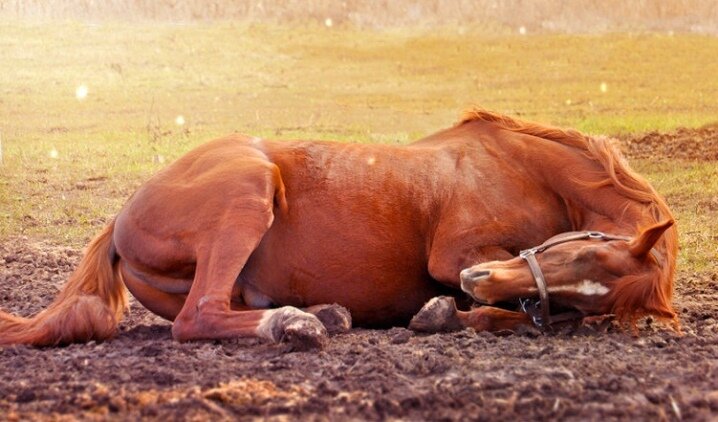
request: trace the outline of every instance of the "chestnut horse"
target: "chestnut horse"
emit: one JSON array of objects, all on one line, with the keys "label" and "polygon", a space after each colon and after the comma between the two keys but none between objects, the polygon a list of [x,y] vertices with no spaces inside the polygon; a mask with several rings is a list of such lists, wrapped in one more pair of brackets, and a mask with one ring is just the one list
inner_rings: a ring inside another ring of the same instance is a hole
[{"label": "chestnut horse", "polygon": [[[430,299],[443,294],[462,297],[461,288],[479,303],[492,304],[551,294],[552,303],[591,315],[612,314],[629,325],[646,314],[677,323],[671,304],[677,241],[672,215],[661,196],[629,168],[607,139],[584,136],[578,132],[524,122],[482,110],[472,110],[453,127],[406,146],[352,144],[306,141],[278,142],[237,135],[209,142],[186,154],[142,185],[108,226],[91,242],[81,263],[50,308],[29,319],[0,312],[0,344],[20,343],[46,345],[112,337],[127,305],[125,287],[149,310],[173,322],[172,334],[178,341],[254,336],[312,346],[320,345],[328,332],[348,329],[351,320],[341,306],[348,308],[355,323],[365,326],[404,324],[426,304],[414,325],[417,329],[473,327],[478,330],[512,329],[532,321],[527,314],[487,306],[457,312],[452,300]],[[600,230],[614,236],[601,240],[587,238],[567,241],[538,252],[534,258],[547,287],[538,289],[530,268],[517,254],[552,237],[585,230]]]}]

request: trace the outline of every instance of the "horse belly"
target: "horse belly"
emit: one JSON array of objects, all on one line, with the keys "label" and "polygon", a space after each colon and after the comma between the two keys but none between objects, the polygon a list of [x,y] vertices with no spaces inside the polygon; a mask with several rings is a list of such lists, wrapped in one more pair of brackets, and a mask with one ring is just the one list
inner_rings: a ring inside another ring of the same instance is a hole
[{"label": "horse belly", "polygon": [[[375,249],[364,251],[354,249],[352,254],[327,248],[308,250],[303,248],[269,247],[263,245],[255,252],[240,276],[241,283],[247,285],[250,291],[259,292],[264,297],[269,297],[275,306],[292,306],[303,307],[321,304],[337,303],[351,310],[354,323],[361,326],[388,326],[394,324],[405,324],[430,298],[446,293],[448,289],[431,279],[426,268],[426,262],[407,255],[403,260],[384,260],[376,259],[382,252]],[[397,255],[395,251],[386,255]]]}]

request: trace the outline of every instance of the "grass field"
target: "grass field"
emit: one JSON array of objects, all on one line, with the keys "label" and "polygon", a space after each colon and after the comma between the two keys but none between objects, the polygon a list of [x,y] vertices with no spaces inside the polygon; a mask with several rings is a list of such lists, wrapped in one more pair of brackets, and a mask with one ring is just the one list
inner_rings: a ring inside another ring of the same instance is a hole
[{"label": "grass field", "polygon": [[[80,247],[121,207],[128,195],[150,174],[204,140],[235,131],[282,139],[307,138],[365,142],[407,142],[452,124],[462,109],[475,104],[528,119],[573,127],[594,134],[620,134],[698,126],[718,120],[718,38],[691,35],[623,34],[592,36],[491,34],[477,31],[430,30],[362,31],[349,28],[282,27],[262,25],[76,24],[29,25],[4,22],[0,25],[0,131],[4,159],[0,169],[0,241],[22,234]],[[700,270],[712,265],[718,243],[716,221],[702,213],[699,203],[718,197],[718,176],[714,163],[701,164],[685,162],[657,163],[643,161],[632,163],[670,198],[682,198],[673,204],[683,235],[682,268]],[[78,100],[76,93],[79,86],[87,86],[87,96]]]}]

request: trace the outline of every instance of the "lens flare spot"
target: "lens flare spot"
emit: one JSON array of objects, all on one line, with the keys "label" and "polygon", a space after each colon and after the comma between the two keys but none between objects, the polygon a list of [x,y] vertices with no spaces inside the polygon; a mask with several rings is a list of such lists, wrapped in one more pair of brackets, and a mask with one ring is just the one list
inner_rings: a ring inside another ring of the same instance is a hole
[{"label": "lens flare spot", "polygon": [[371,166],[375,164],[376,160],[376,158],[372,156],[367,159],[367,164]]},{"label": "lens flare spot", "polygon": [[608,89],[608,86],[606,82],[602,82],[600,85],[600,90],[602,93],[606,93]]},{"label": "lens flare spot", "polygon": [[327,27],[331,28],[333,25],[333,20],[330,18],[326,18],[324,22],[326,27]]},{"label": "lens flare spot", "polygon": [[57,159],[59,156],[59,152],[54,148],[52,148],[49,152],[49,157],[53,159]]},{"label": "lens flare spot", "polygon": [[178,115],[175,119],[175,123],[176,125],[181,126],[185,125],[186,122],[184,117],[182,115]]},{"label": "lens flare spot", "polygon": [[84,84],[82,84],[76,87],[75,94],[76,98],[81,101],[85,100],[88,95],[89,91],[88,86]]},{"label": "lens flare spot", "polygon": [[525,35],[527,34],[527,30],[525,26],[522,26],[518,28],[518,31],[520,35]]}]

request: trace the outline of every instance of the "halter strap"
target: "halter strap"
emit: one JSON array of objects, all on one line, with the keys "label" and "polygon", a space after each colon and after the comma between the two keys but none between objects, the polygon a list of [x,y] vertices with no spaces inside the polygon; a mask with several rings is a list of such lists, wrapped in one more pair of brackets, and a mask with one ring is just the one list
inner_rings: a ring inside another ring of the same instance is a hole
[{"label": "halter strap", "polygon": [[528,301],[524,301],[522,304],[522,309],[523,309],[532,316],[532,320],[536,326],[540,327],[552,324],[550,313],[549,297],[546,282],[543,273],[535,256],[535,252],[524,254],[522,251],[521,257],[527,262],[532,274],[539,293],[539,301],[535,304],[534,308],[538,308],[541,312],[540,316],[536,315],[536,311],[530,312],[528,307]]},{"label": "halter strap", "polygon": [[522,250],[519,256],[527,262],[537,287],[539,295],[539,302],[533,302],[529,299],[520,299],[521,309],[531,317],[535,326],[539,328],[549,327],[552,323],[575,318],[581,315],[579,312],[569,312],[551,316],[548,290],[545,278],[538,262],[536,258],[536,254],[540,253],[554,246],[565,243],[580,240],[589,240],[610,241],[614,240],[631,241],[630,237],[606,234],[598,231],[585,231],[557,238],[552,241],[547,241],[540,245],[530,249]]}]

